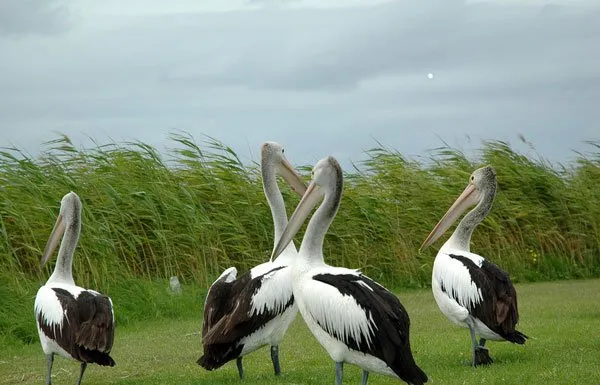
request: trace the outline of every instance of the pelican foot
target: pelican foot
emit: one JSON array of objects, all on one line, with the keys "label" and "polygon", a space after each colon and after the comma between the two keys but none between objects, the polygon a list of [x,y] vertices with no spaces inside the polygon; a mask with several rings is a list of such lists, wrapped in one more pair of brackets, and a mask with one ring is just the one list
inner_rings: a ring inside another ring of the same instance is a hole
[{"label": "pelican foot", "polygon": [[493,363],[493,359],[489,356],[489,352],[487,348],[485,348],[482,346],[477,346],[474,350],[474,359],[473,366],[476,367],[482,365],[488,365],[492,363]]}]

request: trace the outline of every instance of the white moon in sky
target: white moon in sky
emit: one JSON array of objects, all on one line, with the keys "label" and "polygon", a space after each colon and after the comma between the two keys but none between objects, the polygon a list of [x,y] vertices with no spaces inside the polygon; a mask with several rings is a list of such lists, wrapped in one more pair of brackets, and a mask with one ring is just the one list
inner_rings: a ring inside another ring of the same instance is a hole
[{"label": "white moon in sky", "polygon": [[428,79],[433,79],[434,76],[433,73],[428,73],[427,76]]}]

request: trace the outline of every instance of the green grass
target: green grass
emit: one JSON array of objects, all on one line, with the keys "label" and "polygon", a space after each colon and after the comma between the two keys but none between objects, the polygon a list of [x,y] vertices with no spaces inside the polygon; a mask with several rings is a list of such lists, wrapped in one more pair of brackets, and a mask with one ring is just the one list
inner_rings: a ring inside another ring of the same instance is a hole
[{"label": "green grass", "polygon": [[[93,148],[76,148],[66,136],[49,143],[39,158],[32,158],[15,148],[0,150],[0,271],[18,272],[27,280],[38,281],[48,276],[49,270],[38,271],[39,259],[57,214],[61,197],[70,190],[77,192],[83,200],[83,230],[74,264],[77,281],[86,286],[105,286],[125,278],[155,279],[178,275],[184,280],[206,286],[225,268],[234,265],[243,271],[265,260],[272,246],[272,220],[263,192],[257,164],[243,164],[232,149],[214,139],[205,139],[198,145],[190,135],[172,134],[172,149],[163,154],[143,143],[113,143]],[[517,153],[504,142],[486,142],[476,157],[468,158],[457,149],[445,148],[432,151],[429,157],[420,161],[407,159],[392,149],[377,148],[367,152],[367,160],[346,171],[342,204],[325,243],[325,251],[334,265],[362,267],[368,274],[392,286],[427,287],[435,248],[420,256],[416,250],[437,221],[466,185],[470,173],[483,164],[492,164],[498,172],[499,191],[491,213],[472,237],[478,252],[491,257],[510,272],[516,281],[600,277],[600,188],[600,144],[591,142],[589,154],[578,154],[576,161],[568,165],[551,165],[542,159],[531,159]],[[300,198],[284,187],[288,211],[292,211]],[[310,165],[300,167],[308,179]],[[294,164],[294,154],[288,151],[289,160]]]},{"label": "green grass", "polygon": [[[272,246],[272,220],[262,189],[259,169],[255,163],[244,164],[229,146],[204,136],[198,144],[190,134],[172,133],[166,154],[144,143],[111,143],[90,148],[77,148],[65,136],[48,143],[39,157],[32,157],[17,148],[0,149],[0,313],[0,338],[34,342],[38,339],[31,330],[30,308],[37,288],[48,279],[54,260],[40,272],[38,262],[59,210],[60,198],[70,190],[77,192],[83,201],[83,227],[73,266],[76,283],[118,297],[125,308],[120,323],[164,318],[176,313],[164,301],[152,309],[135,302],[133,293],[157,290],[135,282],[164,282],[170,275],[178,275],[183,283],[202,291],[227,267],[236,266],[241,273],[268,259]],[[408,159],[392,149],[380,147],[367,152],[365,161],[346,171],[342,204],[324,243],[324,252],[331,265],[359,268],[382,284],[398,288],[429,288],[434,255],[440,243],[419,255],[418,247],[466,184],[471,171],[484,164],[491,164],[497,169],[499,188],[491,213],[472,235],[473,250],[505,268],[516,282],[600,277],[600,142],[589,142],[590,152],[576,155],[576,161],[567,165],[551,165],[543,159],[534,159],[515,152],[505,142],[485,142],[475,156],[468,157],[454,148],[435,149],[425,159]],[[300,199],[290,189],[282,186],[289,214]],[[310,166],[299,167],[308,181]],[[295,165],[293,150],[285,152]]]},{"label": "green grass", "polygon": [[[469,366],[470,354],[470,341],[467,330],[458,328],[449,323],[437,308],[429,290],[405,290],[398,294],[410,314],[412,347],[418,364],[427,372],[431,384],[567,384],[591,383],[600,378],[600,309],[597,298],[600,291],[600,280],[580,280],[517,285],[521,317],[519,329],[531,337],[525,346],[490,342],[488,347],[496,362],[491,366],[474,369]],[[213,372],[207,372],[195,363],[200,353],[200,336],[196,334],[201,326],[201,300],[197,302],[190,312],[189,305],[198,294],[187,290],[182,297],[176,297],[175,301],[181,301],[185,317],[132,323],[118,326],[112,355],[118,364],[113,369],[90,365],[84,380],[85,385],[104,384],[140,385],[213,383],[218,384],[325,384],[333,382],[333,363],[307,329],[299,316],[287,334],[280,348],[283,375],[279,378],[273,377],[268,350],[264,349],[245,357],[246,378],[242,383],[237,377],[234,361]],[[38,344],[12,343],[7,346],[0,345],[0,384],[38,384],[43,382],[46,361]],[[53,384],[73,384],[78,374],[78,362],[57,358],[55,362]],[[361,373],[358,368],[346,364],[344,384],[359,384]],[[372,374],[369,384],[398,384],[396,379]],[[115,300],[115,307],[119,312],[119,303]]]}]

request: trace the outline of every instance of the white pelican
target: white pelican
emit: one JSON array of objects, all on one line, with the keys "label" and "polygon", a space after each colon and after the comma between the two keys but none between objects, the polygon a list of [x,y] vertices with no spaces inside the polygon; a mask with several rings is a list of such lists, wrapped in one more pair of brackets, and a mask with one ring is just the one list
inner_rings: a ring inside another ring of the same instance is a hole
[{"label": "white pelican", "polygon": [[[243,356],[267,345],[271,345],[271,357],[276,375],[280,374],[280,367],[278,355],[278,346],[291,322],[295,317],[297,309],[292,293],[291,282],[291,269],[287,266],[297,253],[295,246],[291,243],[278,258],[256,266],[240,278],[236,279],[237,271],[234,266],[224,271],[209,289],[205,304],[203,326],[203,356],[196,362],[208,370],[213,370],[236,358],[240,379],[244,376],[242,361]],[[306,189],[306,185],[285,157],[283,146],[274,142],[265,142],[261,149],[261,169],[264,192],[271,210],[274,226],[274,242],[277,242],[287,223],[287,217],[284,201],[277,183],[278,173],[301,196]]]},{"label": "white pelican", "polygon": [[354,364],[363,369],[362,385],[366,385],[369,371],[400,378],[410,384],[422,384],[427,382],[427,375],[415,364],[409,342],[409,316],[397,297],[380,285],[357,270],[325,265],[322,249],[324,237],[339,207],[343,185],[342,168],[332,156],[319,161],[313,168],[313,178],[273,252],[276,257],[292,239],[319,200],[323,197],[323,202],[310,219],[296,259],[292,264],[292,281],[293,293],[304,320],[315,337],[327,351],[335,363],[336,372],[335,385],[342,385],[343,362]]},{"label": "white pelican", "polygon": [[[486,339],[524,344],[528,337],[515,329],[519,319],[516,291],[507,273],[494,264],[475,254],[470,252],[470,240],[474,229],[488,214],[492,206],[497,187],[495,170],[489,165],[473,172],[466,188],[434,228],[422,245],[420,251],[435,242],[456,220],[459,216],[471,206],[476,205],[461,221],[451,236],[440,249],[434,261],[432,277],[432,289],[434,297],[440,309],[450,321],[462,327],[469,328],[472,342],[473,354],[473,366],[489,364],[493,362],[485,346]],[[482,337],[477,344],[476,335]]]},{"label": "white pelican", "polygon": [[46,385],[51,385],[51,372],[55,353],[81,362],[79,379],[76,384],[80,385],[87,363],[96,363],[103,366],[114,366],[115,362],[109,355],[114,341],[114,317],[111,298],[94,291],[81,288],[74,283],[72,272],[72,260],[81,229],[81,201],[73,191],[62,197],[60,211],[42,257],[40,267],[43,267],[55,250],[59,240],[63,234],[54,271],[44,286],[39,289],[36,296],[34,308],[39,336],[42,348],[47,357]]}]

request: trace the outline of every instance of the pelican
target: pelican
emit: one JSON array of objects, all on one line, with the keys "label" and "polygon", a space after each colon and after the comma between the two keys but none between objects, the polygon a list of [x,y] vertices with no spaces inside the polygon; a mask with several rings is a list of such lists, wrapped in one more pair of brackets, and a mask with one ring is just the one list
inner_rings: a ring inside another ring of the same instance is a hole
[{"label": "pelican", "polygon": [[[280,375],[278,346],[290,324],[296,316],[297,308],[292,294],[291,281],[291,269],[288,265],[297,253],[295,246],[291,243],[280,256],[254,267],[247,273],[238,279],[236,267],[231,267],[224,271],[209,289],[205,303],[203,325],[203,356],[196,362],[208,370],[213,370],[236,358],[239,377],[244,378],[242,357],[266,345],[271,345],[271,357],[275,374]],[[306,189],[306,185],[285,157],[283,147],[275,142],[265,142],[261,149],[261,169],[264,192],[271,210],[274,226],[274,243],[278,240],[287,223],[287,216],[283,199],[277,183],[278,173],[301,196]]]},{"label": "pelican", "polygon": [[[432,274],[432,289],[434,297],[440,309],[450,321],[462,327],[469,328],[472,343],[473,357],[473,366],[486,365],[493,362],[485,345],[486,340],[507,341],[523,345],[528,337],[514,328],[519,320],[516,291],[507,273],[491,262],[470,251],[470,240],[475,227],[484,219],[491,209],[497,186],[495,170],[489,165],[474,171],[466,188],[437,224],[421,246],[422,250],[434,243],[456,220],[462,213],[472,206],[477,205],[461,221],[451,236],[440,249],[435,259]],[[477,334],[481,338],[478,344],[476,338]]]},{"label": "pelican", "polygon": [[318,202],[324,199],[309,222],[296,259],[292,265],[292,289],[300,312],[308,327],[335,363],[335,385],[342,385],[343,362],[357,365],[363,369],[362,385],[367,385],[369,371],[399,378],[410,384],[422,384],[427,382],[427,375],[415,364],[409,341],[409,316],[397,297],[382,286],[357,270],[325,265],[322,249],[324,237],[339,207],[343,186],[342,168],[332,156],[319,161],[313,168],[313,178],[282,235],[273,252],[274,258],[285,249]]},{"label": "pelican", "polygon": [[34,309],[40,341],[47,360],[46,385],[51,385],[51,372],[55,354],[81,362],[79,378],[75,384],[80,385],[83,375],[88,363],[96,363],[103,366],[114,366],[115,362],[109,354],[114,341],[114,317],[111,298],[94,291],[82,288],[74,283],[72,272],[72,260],[81,229],[81,201],[73,191],[62,197],[60,211],[42,257],[40,267],[43,267],[55,250],[59,239],[63,237],[60,245],[56,265],[52,274],[44,286],[39,289],[36,296]]}]

